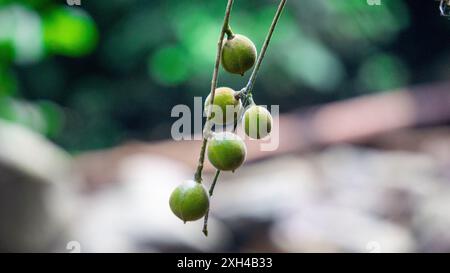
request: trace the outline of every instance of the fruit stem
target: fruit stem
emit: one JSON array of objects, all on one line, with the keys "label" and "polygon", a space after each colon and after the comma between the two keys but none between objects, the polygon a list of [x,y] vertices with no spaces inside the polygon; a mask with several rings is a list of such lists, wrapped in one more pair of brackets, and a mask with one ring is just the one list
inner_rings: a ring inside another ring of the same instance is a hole
[{"label": "fruit stem", "polygon": [[220,170],[216,170],[216,172],[212,183],[210,188],[209,193],[210,197],[212,197],[216,183],[220,174]]},{"label": "fruit stem", "polygon": [[209,209],[208,209],[204,217],[204,223],[202,231],[205,236],[207,237],[208,235],[208,223],[209,213]]},{"label": "fruit stem", "polygon": [[[216,184],[221,171],[220,170],[216,170],[216,172],[213,181],[209,190],[209,196],[212,197],[215,187]],[[209,209],[208,209],[205,215],[204,219],[204,223],[202,232],[203,232],[205,236],[208,236],[208,223],[209,213]]]},{"label": "fruit stem", "polygon": [[[211,117],[212,107],[214,104],[215,92],[217,85],[218,73],[220,64],[223,41],[226,32],[229,28],[229,20],[234,0],[228,0],[225,13],[223,24],[217,45],[217,51],[215,64],[212,77],[210,95],[211,93],[211,103],[207,110],[207,116],[205,125],[206,131],[210,131],[211,126],[209,125]],[[202,173],[204,164],[206,147],[208,139],[209,134],[204,132],[203,137],[202,145],[199,158],[197,169],[194,176],[194,180],[199,183],[202,183]]]},{"label": "fruit stem", "polygon": [[242,97],[245,91],[245,88],[244,88],[240,90],[235,93],[235,98],[236,100],[240,100]]},{"label": "fruit stem", "polygon": [[234,36],[234,34],[229,24],[228,24],[225,31],[226,35],[227,35],[227,39],[229,40],[233,38]]},{"label": "fruit stem", "polygon": [[245,92],[246,94],[250,94],[252,92],[256,78],[256,77],[258,73],[262,62],[265,56],[268,47],[272,37],[273,33],[278,22],[286,2],[286,0],[281,0],[274,17],[262,47],[258,59],[247,84],[245,88]]},{"label": "fruit stem", "polygon": [[[249,101],[249,99],[254,103],[251,97],[251,92],[253,88],[259,69],[266,52],[275,28],[277,24],[281,14],[287,0],[281,0],[279,5],[275,14],[267,35],[263,44],[261,51],[251,75],[247,84],[237,95],[239,98],[243,98],[242,102],[244,109]],[[209,192],[211,197],[213,194],[214,188],[221,172],[220,170],[216,170],[215,176]],[[206,237],[208,234],[208,228],[209,208],[204,218],[203,234],[204,233]],[[235,121],[233,133],[237,130],[238,121],[242,118],[242,114],[240,119]],[[213,102],[213,98],[211,101]]]},{"label": "fruit stem", "polygon": [[248,97],[247,101],[248,99],[248,105],[251,106],[256,105],[252,97],[252,96],[251,92],[250,95],[249,93],[247,97]]}]

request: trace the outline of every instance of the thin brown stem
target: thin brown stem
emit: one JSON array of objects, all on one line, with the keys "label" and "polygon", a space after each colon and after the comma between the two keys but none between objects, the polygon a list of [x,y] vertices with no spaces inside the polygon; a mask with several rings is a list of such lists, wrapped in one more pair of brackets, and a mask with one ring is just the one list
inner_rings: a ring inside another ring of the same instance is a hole
[{"label": "thin brown stem", "polygon": [[202,181],[202,173],[204,165],[205,155],[206,148],[209,135],[210,128],[209,124],[211,117],[212,106],[214,102],[216,88],[221,57],[222,47],[224,37],[227,31],[230,31],[229,20],[234,0],[228,0],[225,13],[223,24],[220,35],[217,45],[217,51],[215,64],[212,77],[210,95],[211,93],[211,103],[207,110],[205,129],[203,133],[203,140],[199,158],[197,169],[195,173],[194,178],[196,182],[201,183]]},{"label": "thin brown stem", "polygon": [[210,188],[209,193],[210,197],[212,197],[214,190],[216,184],[219,176],[220,174],[220,170],[216,170],[216,172],[212,183]]},{"label": "thin brown stem", "polygon": [[[250,98],[253,87],[262,62],[265,56],[268,47],[275,29],[287,0],[281,0],[273,19],[267,35],[264,42],[255,66],[250,77],[248,82],[246,86],[243,90],[242,94],[239,94],[240,97],[243,98],[243,106],[245,107]],[[213,195],[214,189],[219,176],[221,172],[220,170],[216,170],[215,176],[209,192],[210,197]],[[209,209],[204,218],[203,232],[207,237],[208,233],[208,227]],[[233,132],[237,130],[238,121],[235,121]],[[239,118],[242,119],[242,116]]]},{"label": "thin brown stem", "polygon": [[274,17],[262,47],[258,58],[255,66],[250,77],[247,85],[245,89],[245,93],[247,94],[251,93],[254,86],[254,84],[262,62],[265,56],[268,47],[272,37],[273,33],[278,22],[286,2],[286,0],[281,0]]},{"label": "thin brown stem", "polygon": [[[220,172],[220,170],[216,170],[216,172],[211,186],[209,192],[209,196],[212,197],[216,183],[217,183]],[[208,236],[208,223],[209,213],[210,209],[208,209],[205,215],[204,220],[204,224],[202,232],[203,232],[205,236]]]},{"label": "thin brown stem", "polygon": [[234,36],[234,34],[230,26],[228,24],[227,30],[226,28],[225,32],[227,36],[227,39],[232,39]]},{"label": "thin brown stem", "polygon": [[205,236],[208,236],[208,225],[209,213],[210,209],[208,209],[204,217],[204,223],[202,231]]}]

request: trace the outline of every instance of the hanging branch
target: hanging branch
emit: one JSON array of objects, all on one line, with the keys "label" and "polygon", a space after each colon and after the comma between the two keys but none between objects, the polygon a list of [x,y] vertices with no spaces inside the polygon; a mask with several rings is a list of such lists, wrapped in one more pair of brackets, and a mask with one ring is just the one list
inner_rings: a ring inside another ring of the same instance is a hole
[{"label": "hanging branch", "polygon": [[204,163],[205,158],[205,154],[208,138],[210,134],[211,130],[210,120],[212,116],[211,111],[212,105],[214,104],[215,92],[217,85],[218,73],[220,64],[222,48],[223,40],[226,33],[232,33],[229,24],[229,20],[234,0],[228,0],[224,19],[222,28],[219,39],[217,45],[217,52],[215,64],[212,77],[210,95],[211,93],[211,106],[206,109],[207,113],[206,121],[203,132],[203,140],[200,153],[197,169],[194,178],[197,183],[202,183],[202,174]]},{"label": "hanging branch", "polygon": [[[268,47],[272,37],[273,33],[281,15],[283,9],[287,0],[281,0],[278,7],[273,19],[267,35],[264,42],[255,66],[250,77],[246,86],[239,93],[238,91],[238,96],[243,99],[243,107],[245,107],[250,98],[253,87],[262,62],[265,56]],[[210,197],[213,195],[214,189],[221,171],[217,169],[212,183],[209,192]],[[202,232],[207,236],[208,234],[208,228],[209,208],[204,218],[204,223]],[[239,121],[237,120],[234,124],[234,132],[236,131],[237,127]],[[242,119],[242,116],[241,116],[239,120]],[[204,149],[204,147],[201,148]]]}]

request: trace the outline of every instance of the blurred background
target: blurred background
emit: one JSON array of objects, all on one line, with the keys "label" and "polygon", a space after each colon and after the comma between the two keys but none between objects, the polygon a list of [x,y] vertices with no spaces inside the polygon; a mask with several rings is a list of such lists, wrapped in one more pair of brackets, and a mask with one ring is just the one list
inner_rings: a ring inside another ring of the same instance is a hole
[{"label": "blurred background", "polygon": [[[63,0],[0,0],[0,251],[13,252],[170,252],[174,251],[205,252],[215,251],[238,252],[447,252],[450,248],[450,19],[439,14],[439,1],[380,0],[381,5],[369,5],[367,0],[312,0],[288,1],[263,63],[255,86],[254,99],[260,105],[279,105],[280,148],[271,152],[260,152],[258,143],[248,143],[249,152],[246,164],[235,173],[222,175],[212,200],[209,238],[203,238],[201,221],[184,225],[169,211],[168,200],[171,190],[184,180],[192,178],[199,151],[199,141],[172,141],[170,131],[175,118],[170,115],[173,106],[183,104],[193,107],[195,96],[206,97],[209,91],[219,33],[227,1],[123,0],[97,1],[81,0],[80,6],[71,6]],[[275,0],[235,1],[231,19],[233,31],[247,36],[260,48],[278,4]],[[238,90],[244,86],[248,78],[225,73],[221,70],[218,83]],[[209,184],[214,170],[207,165],[204,181]]]}]

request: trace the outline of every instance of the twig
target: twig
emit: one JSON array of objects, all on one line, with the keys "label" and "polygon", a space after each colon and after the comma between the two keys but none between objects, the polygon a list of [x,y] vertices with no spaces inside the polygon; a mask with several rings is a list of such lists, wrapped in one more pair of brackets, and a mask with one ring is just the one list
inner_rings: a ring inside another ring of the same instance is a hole
[{"label": "twig", "polygon": [[225,34],[231,32],[229,25],[229,20],[231,12],[232,7],[234,0],[228,0],[225,13],[223,24],[220,35],[217,45],[217,52],[215,64],[211,84],[211,88],[210,92],[211,96],[211,103],[207,110],[207,116],[203,134],[203,140],[201,149],[197,169],[194,178],[196,182],[201,183],[202,181],[202,173],[204,165],[205,155],[206,148],[209,135],[211,128],[209,124],[211,117],[211,110],[213,103],[214,105],[215,91],[217,84],[218,74],[220,63],[222,48],[223,41]]},{"label": "twig", "polygon": [[[240,96],[243,97],[243,107],[245,107],[250,98],[253,87],[262,62],[264,58],[275,28],[278,22],[281,15],[283,9],[287,0],[281,0],[274,17],[260,52],[258,59],[246,86],[242,91]],[[216,183],[221,172],[220,170],[216,170],[216,173],[210,189],[209,191],[210,197],[212,196]],[[209,209],[204,218],[203,232],[207,237],[208,233],[208,227],[207,229],[209,214]],[[234,127],[233,131],[235,132],[239,121],[238,120],[234,122]],[[241,116],[239,120],[243,118]]]},{"label": "twig", "polygon": [[250,94],[252,92],[256,78],[260,68],[262,62],[265,56],[268,47],[270,42],[275,28],[278,22],[286,2],[286,0],[281,0],[274,17],[262,47],[258,59],[247,84],[244,90],[244,98],[246,103],[248,99],[246,95]]},{"label": "twig", "polygon": [[212,197],[216,183],[220,174],[220,170],[216,170],[216,172],[211,186],[209,192],[210,197]]},{"label": "twig", "polygon": [[[218,179],[220,172],[220,170],[216,170],[216,172],[211,186],[209,192],[210,197],[212,197],[216,183]],[[208,226],[209,210],[211,209],[208,209],[205,215],[204,220],[204,224],[202,232],[203,232],[205,236],[208,236]]]}]

